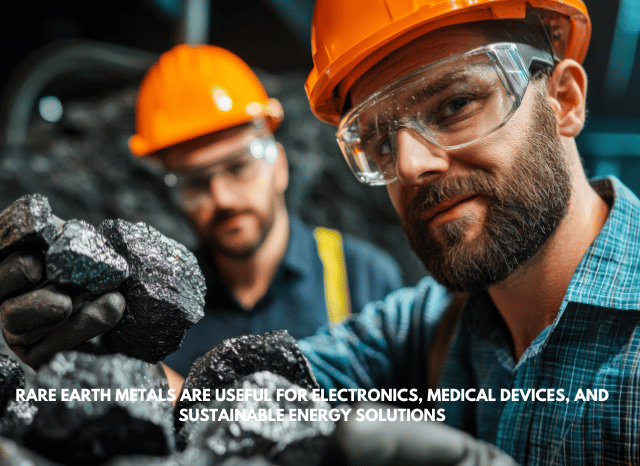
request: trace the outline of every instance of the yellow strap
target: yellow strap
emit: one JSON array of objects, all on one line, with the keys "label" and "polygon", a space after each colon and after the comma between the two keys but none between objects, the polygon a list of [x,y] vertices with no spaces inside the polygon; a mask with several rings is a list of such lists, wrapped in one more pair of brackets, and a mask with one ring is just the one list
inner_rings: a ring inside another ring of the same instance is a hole
[{"label": "yellow strap", "polygon": [[327,306],[327,313],[329,322],[333,323],[337,323],[347,318],[350,314],[351,310],[346,267],[341,233],[337,231],[320,227],[316,227],[314,231],[314,235],[317,245],[319,256],[323,265],[324,273],[325,298]]}]

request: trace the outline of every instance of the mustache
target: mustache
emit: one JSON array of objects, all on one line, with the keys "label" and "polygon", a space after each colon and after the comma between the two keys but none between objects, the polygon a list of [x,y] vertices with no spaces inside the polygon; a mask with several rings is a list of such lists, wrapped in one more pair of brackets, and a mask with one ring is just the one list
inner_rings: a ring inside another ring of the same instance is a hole
[{"label": "mustache", "polygon": [[238,215],[245,214],[250,214],[254,212],[249,209],[222,209],[217,211],[213,217],[210,222],[210,226],[217,226],[225,221]]},{"label": "mustache", "polygon": [[499,193],[499,188],[490,175],[483,171],[479,170],[473,172],[461,175],[450,176],[445,178],[438,178],[426,185],[421,187],[407,207],[405,216],[406,222],[410,223],[420,221],[425,211],[434,207],[447,199],[461,196],[482,195],[494,201],[499,201],[501,197]]}]

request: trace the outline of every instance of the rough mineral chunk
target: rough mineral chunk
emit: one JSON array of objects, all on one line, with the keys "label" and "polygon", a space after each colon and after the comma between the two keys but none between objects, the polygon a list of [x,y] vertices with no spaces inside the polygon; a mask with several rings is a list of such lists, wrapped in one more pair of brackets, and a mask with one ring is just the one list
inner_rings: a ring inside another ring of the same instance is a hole
[{"label": "rough mineral chunk", "polygon": [[[285,329],[258,335],[248,335],[226,340],[197,360],[193,365],[183,385],[183,390],[189,390],[206,388],[213,389],[226,386],[245,376],[261,371],[268,371],[284,377],[293,383],[309,390],[319,387],[306,358],[300,350],[295,339],[289,335]],[[182,408],[188,408],[193,402],[185,400],[181,401],[179,396],[175,411],[177,415]],[[176,414],[176,427],[181,425]]]},{"label": "rough mineral chunk", "polygon": [[0,353],[0,412],[4,410],[7,404],[10,400],[15,398],[15,390],[19,388],[21,389],[25,388],[25,376],[22,367],[12,358],[7,355]]},{"label": "rough mineral chunk", "polygon": [[38,249],[44,252],[54,240],[57,232],[57,228],[47,198],[39,194],[32,194],[21,197],[0,213],[0,260],[15,250],[26,248],[33,249]]},{"label": "rough mineral chunk", "polygon": [[46,264],[47,278],[52,282],[67,287],[76,292],[87,292],[93,294],[97,294],[116,289],[128,276],[129,272],[128,266],[124,258],[115,252],[102,235],[92,226],[82,220],[71,220],[64,223],[61,234],[51,245],[46,255]]},{"label": "rough mineral chunk", "polygon": [[117,252],[123,256],[129,265],[130,276],[118,290],[125,296],[127,305],[121,320],[115,327],[103,336],[103,341],[111,351],[124,353],[151,363],[156,363],[178,349],[187,330],[202,318],[206,288],[204,278],[194,255],[179,243],[163,235],[155,229],[143,223],[132,224],[121,219],[104,221],[98,229],[107,239]]},{"label": "rough mineral chunk", "polygon": [[[311,393],[293,384],[283,377],[269,372],[259,372],[243,378],[227,388],[236,390],[242,389],[246,392],[261,393],[265,396],[256,396],[240,401],[223,401],[209,402],[208,407],[230,412],[234,410],[238,415],[231,420],[203,421],[188,421],[195,423],[189,442],[189,447],[214,453],[214,464],[232,456],[250,457],[256,455],[271,459],[282,452],[290,445],[296,444],[303,447],[298,455],[301,464],[306,464],[312,458],[306,458],[303,452],[304,443],[299,442],[304,439],[328,438],[334,430],[334,423],[329,420],[305,420],[288,416],[289,410],[299,410],[308,412],[312,410],[325,410],[326,414],[332,407],[324,401],[315,401],[311,399]],[[259,410],[266,410],[275,416],[279,408],[285,414],[285,421],[263,420],[258,419]],[[303,391],[305,400],[302,395],[291,401],[287,401],[284,396],[278,401],[277,389]],[[255,414],[254,418],[249,414],[252,410]],[[310,450],[315,454],[317,450]]]},{"label": "rough mineral chunk", "polygon": [[0,435],[7,437],[22,443],[23,437],[25,432],[29,427],[33,421],[38,410],[36,406],[32,402],[11,400],[7,404],[0,419]]},{"label": "rough mineral chunk", "polygon": [[[55,401],[37,401],[38,413],[25,434],[24,445],[51,459],[69,465],[98,464],[116,456],[136,454],[161,456],[171,454],[174,450],[173,434],[170,417],[171,406],[169,401],[150,400],[149,395],[156,387],[149,364],[121,355],[96,356],[84,353],[67,352],[57,354],[50,362],[39,370],[35,380],[35,388],[54,389],[58,395]],[[136,388],[138,395],[137,401],[118,400],[117,392]],[[73,390],[88,389],[89,399],[82,401],[72,398]],[[101,389],[110,391],[110,400],[103,399]],[[68,400],[62,398],[63,389],[67,389]]]}]

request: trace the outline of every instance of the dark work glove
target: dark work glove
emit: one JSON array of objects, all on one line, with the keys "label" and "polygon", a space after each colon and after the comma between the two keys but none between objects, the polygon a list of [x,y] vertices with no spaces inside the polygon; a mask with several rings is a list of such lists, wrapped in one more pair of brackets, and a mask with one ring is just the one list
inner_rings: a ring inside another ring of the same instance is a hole
[{"label": "dark work glove", "polygon": [[448,465],[465,466],[517,466],[516,461],[493,445],[476,439],[466,433],[438,422],[424,421],[355,421],[355,410],[361,408],[367,409],[394,408],[387,405],[375,403],[360,403],[353,406],[353,411],[348,421],[339,421],[332,437],[331,464],[355,466],[415,466],[419,465],[440,466]]},{"label": "dark work glove", "polygon": [[0,264],[0,321],[4,338],[8,346],[23,362],[35,369],[47,361],[57,352],[72,349],[109,330],[121,319],[125,306],[125,300],[119,292],[110,292],[88,300],[75,303],[72,297],[51,285],[39,288],[35,285],[44,282],[45,268],[42,256],[36,252],[28,251],[18,251],[5,258]]}]

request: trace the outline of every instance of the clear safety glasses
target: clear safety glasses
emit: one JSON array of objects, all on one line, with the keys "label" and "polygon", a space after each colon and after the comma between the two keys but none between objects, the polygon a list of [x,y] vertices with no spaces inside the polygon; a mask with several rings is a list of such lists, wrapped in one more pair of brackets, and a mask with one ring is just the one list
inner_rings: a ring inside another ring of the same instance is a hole
[{"label": "clear safety glasses", "polygon": [[182,202],[189,204],[190,206],[209,201],[211,183],[214,178],[222,178],[231,187],[241,189],[248,183],[252,182],[260,171],[261,164],[265,161],[272,164],[278,156],[278,148],[275,139],[269,134],[263,134],[258,137],[253,138],[242,148],[223,155],[214,163],[199,166],[185,170],[175,171],[165,176],[165,181],[168,186],[176,188]]},{"label": "clear safety glasses", "polygon": [[437,61],[414,72],[373,95],[350,110],[341,121],[336,134],[338,142],[350,168],[360,182],[371,185],[384,185],[396,180],[397,132],[405,127],[418,134],[432,145],[445,150],[458,149],[477,141],[495,131],[506,123],[521,103],[529,82],[531,70],[551,68],[555,65],[552,55],[528,45],[517,43],[495,43]]}]

